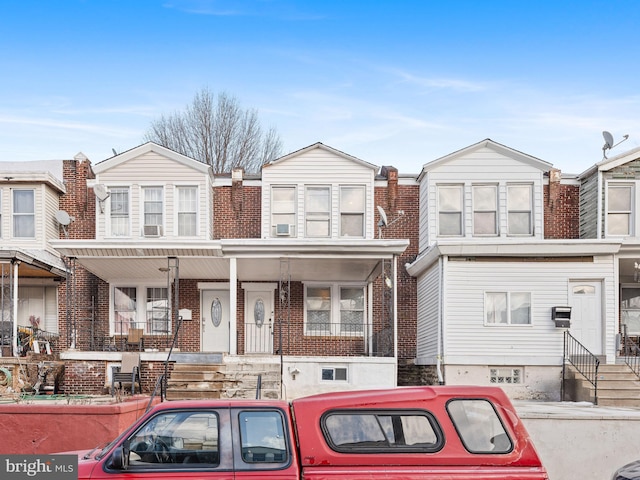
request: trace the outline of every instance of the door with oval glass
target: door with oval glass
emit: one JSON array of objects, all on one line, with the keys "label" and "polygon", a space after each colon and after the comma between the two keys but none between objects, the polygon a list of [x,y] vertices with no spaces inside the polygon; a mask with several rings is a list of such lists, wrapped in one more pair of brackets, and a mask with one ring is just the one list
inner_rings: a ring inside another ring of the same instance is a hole
[{"label": "door with oval glass", "polygon": [[229,310],[229,290],[202,290],[202,297],[201,307],[202,315],[201,338],[201,350],[204,352],[229,352],[229,323],[230,319]]},{"label": "door with oval glass", "polygon": [[273,308],[272,303],[273,291],[246,291],[246,301],[247,307],[245,311],[245,353],[252,353],[269,354],[273,353]]}]

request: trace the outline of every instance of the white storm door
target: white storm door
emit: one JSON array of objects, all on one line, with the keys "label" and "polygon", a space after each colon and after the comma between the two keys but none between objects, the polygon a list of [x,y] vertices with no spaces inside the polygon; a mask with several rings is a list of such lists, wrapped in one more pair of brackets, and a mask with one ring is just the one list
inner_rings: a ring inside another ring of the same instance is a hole
[{"label": "white storm door", "polygon": [[580,282],[572,281],[569,286],[570,290],[569,294],[570,306],[572,307],[570,325],[570,333],[592,353],[595,355],[601,355],[603,351],[602,346],[602,326],[601,283],[588,281]]},{"label": "white storm door", "polygon": [[201,332],[201,350],[204,352],[229,352],[229,324],[230,320],[229,311],[229,290],[203,290],[201,304],[202,319]]},{"label": "white storm door", "polygon": [[273,353],[273,291],[254,291],[248,290],[246,294],[245,325],[245,353],[250,354],[269,354]]}]

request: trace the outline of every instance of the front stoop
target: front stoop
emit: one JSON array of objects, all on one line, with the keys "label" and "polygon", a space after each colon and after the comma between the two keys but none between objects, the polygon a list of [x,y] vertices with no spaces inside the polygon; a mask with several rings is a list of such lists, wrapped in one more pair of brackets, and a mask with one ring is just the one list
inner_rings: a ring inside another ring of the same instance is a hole
[{"label": "front stoop", "polygon": [[[601,406],[640,407],[640,380],[626,364],[601,364],[598,369],[597,395],[598,399],[597,403]],[[573,366],[567,365],[567,380],[565,380],[565,386],[569,394],[567,400],[594,402],[595,387],[575,370]]]},{"label": "front stoop", "polygon": [[240,362],[236,363],[189,363],[175,363],[174,367],[167,384],[166,400],[207,399],[221,399],[238,398],[255,399],[257,394],[258,379],[261,375],[261,385],[260,398],[280,399],[280,364]]}]

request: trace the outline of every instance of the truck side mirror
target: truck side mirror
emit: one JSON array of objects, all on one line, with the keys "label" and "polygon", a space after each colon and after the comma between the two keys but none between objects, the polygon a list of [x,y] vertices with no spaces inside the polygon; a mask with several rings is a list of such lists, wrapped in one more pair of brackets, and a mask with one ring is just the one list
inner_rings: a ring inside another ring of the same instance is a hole
[{"label": "truck side mirror", "polygon": [[118,470],[127,470],[129,465],[129,456],[130,452],[128,446],[128,441],[121,445],[115,448],[111,456],[111,467]]}]

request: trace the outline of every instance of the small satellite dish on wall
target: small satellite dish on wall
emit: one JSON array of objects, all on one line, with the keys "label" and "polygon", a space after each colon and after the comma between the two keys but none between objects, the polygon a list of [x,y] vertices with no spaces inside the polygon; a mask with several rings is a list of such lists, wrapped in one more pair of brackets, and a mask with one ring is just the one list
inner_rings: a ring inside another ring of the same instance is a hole
[{"label": "small satellite dish on wall", "polygon": [[93,187],[94,193],[99,203],[100,209],[100,213],[104,213],[104,202],[110,195],[106,188],[103,184],[95,184]]},{"label": "small satellite dish on wall", "polygon": [[74,217],[70,216],[66,211],[62,210],[58,210],[55,215],[56,220],[62,227],[65,237],[68,237],[68,232],[66,227],[74,220]]},{"label": "small satellite dish on wall", "polygon": [[70,224],[73,219],[72,218],[67,212],[63,210],[60,210],[56,212],[55,217],[57,222],[61,225],[66,226]]},{"label": "small satellite dish on wall", "polygon": [[615,147],[625,141],[629,138],[628,134],[623,135],[623,139],[614,145],[614,139],[611,133],[607,131],[603,131],[602,134],[605,142],[602,148],[603,152],[603,159],[607,159],[606,152],[611,149]]},{"label": "small satellite dish on wall", "polygon": [[377,208],[380,215],[380,219],[378,223],[379,228],[380,227],[385,226],[389,223],[388,222],[387,216],[385,210],[379,205],[378,204]]}]

